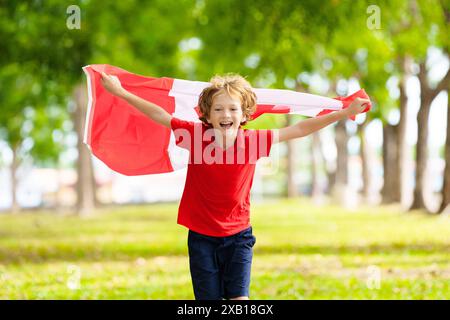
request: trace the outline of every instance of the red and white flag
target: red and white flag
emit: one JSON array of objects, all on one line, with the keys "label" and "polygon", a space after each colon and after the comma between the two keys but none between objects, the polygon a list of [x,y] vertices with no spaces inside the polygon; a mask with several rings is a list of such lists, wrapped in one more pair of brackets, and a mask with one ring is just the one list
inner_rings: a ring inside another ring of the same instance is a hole
[{"label": "red and white flag", "polygon": [[[169,129],[153,121],[124,100],[113,95],[104,89],[101,83],[101,72],[118,77],[123,87],[130,92],[163,108],[173,116],[185,120],[199,122],[198,102],[199,96],[203,89],[211,84],[207,82],[192,81],[169,78],[154,78],[134,74],[114,66],[102,64],[83,66],[87,78],[88,92],[89,97],[84,136],[84,141],[94,155],[114,171],[127,175],[140,175],[170,172],[187,167],[188,159],[185,150],[177,146],[173,132]],[[257,111],[252,115],[253,119],[265,113],[297,114],[313,117],[345,108],[357,97],[369,98],[363,89],[347,97],[331,98],[288,90],[254,88],[257,98]],[[365,111],[370,110],[370,104]]]}]

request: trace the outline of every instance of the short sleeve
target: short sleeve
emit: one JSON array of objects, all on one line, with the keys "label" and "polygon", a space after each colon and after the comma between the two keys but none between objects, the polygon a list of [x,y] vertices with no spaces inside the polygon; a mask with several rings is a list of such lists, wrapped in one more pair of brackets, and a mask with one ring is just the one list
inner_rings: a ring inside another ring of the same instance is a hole
[{"label": "short sleeve", "polygon": [[262,157],[267,157],[270,155],[270,151],[272,146],[273,138],[273,130],[267,129],[264,130],[256,130],[255,129],[258,143],[258,159]]},{"label": "short sleeve", "polygon": [[195,122],[183,120],[175,117],[172,117],[171,122],[171,128],[173,131],[177,129],[184,128],[182,129],[192,130]]},{"label": "short sleeve", "polygon": [[189,150],[191,149],[192,142],[194,135],[194,127],[195,123],[191,121],[186,121],[172,116],[171,123],[171,128],[174,134],[176,144],[180,147]]}]

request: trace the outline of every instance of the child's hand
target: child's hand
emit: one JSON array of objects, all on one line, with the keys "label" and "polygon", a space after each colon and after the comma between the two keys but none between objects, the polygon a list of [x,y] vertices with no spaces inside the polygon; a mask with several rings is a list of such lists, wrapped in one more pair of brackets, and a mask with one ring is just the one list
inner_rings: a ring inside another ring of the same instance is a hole
[{"label": "child's hand", "polygon": [[350,117],[358,114],[364,111],[369,103],[370,103],[370,99],[355,98],[351,104],[345,109],[344,109],[348,116]]},{"label": "child's hand", "polygon": [[112,94],[118,96],[119,96],[124,93],[125,89],[121,86],[120,80],[115,76],[108,75],[102,71],[101,76],[102,74],[102,79],[101,79],[103,87]]}]

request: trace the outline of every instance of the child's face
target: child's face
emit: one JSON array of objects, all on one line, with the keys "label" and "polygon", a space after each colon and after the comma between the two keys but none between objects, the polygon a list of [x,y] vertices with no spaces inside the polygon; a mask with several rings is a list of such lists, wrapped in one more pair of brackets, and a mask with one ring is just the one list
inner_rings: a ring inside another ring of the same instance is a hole
[{"label": "child's face", "polygon": [[226,92],[220,92],[214,97],[210,112],[210,116],[207,120],[214,128],[219,130],[227,135],[237,132],[240,125],[244,120],[243,115],[240,98],[235,96],[231,96]]}]

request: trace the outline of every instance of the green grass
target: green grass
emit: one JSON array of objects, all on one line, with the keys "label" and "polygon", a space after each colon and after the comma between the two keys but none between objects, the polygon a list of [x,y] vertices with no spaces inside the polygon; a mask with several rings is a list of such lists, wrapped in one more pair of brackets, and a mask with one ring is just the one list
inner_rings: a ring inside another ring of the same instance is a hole
[{"label": "green grass", "polygon": [[[431,217],[419,212],[403,213],[396,207],[363,207],[353,212],[334,206],[316,207],[306,200],[266,202],[252,205],[252,225],[257,239],[252,271],[251,299],[450,299],[450,217]],[[16,215],[0,214],[0,299],[193,299],[187,256],[187,229],[176,224],[177,204],[101,209],[88,219],[43,212],[27,213]],[[369,287],[370,266],[376,267],[381,276],[379,289]],[[70,288],[70,282],[79,283],[79,288]]]}]

